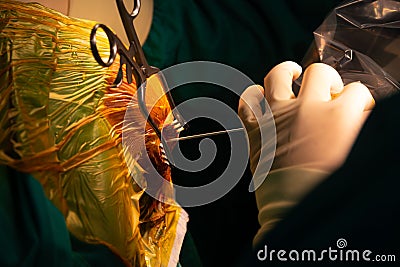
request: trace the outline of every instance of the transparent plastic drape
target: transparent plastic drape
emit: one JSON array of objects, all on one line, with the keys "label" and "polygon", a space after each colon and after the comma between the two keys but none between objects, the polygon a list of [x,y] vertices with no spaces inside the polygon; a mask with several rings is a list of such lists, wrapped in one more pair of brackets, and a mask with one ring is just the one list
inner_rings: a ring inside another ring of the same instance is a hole
[{"label": "transparent plastic drape", "polygon": [[362,1],[358,0],[352,0],[344,3],[335,9],[314,32],[315,41],[303,61],[303,68],[314,62],[322,62],[333,66],[340,74],[346,84],[355,81],[360,81],[368,87],[376,101],[396,93],[400,90],[400,2],[391,0]]}]

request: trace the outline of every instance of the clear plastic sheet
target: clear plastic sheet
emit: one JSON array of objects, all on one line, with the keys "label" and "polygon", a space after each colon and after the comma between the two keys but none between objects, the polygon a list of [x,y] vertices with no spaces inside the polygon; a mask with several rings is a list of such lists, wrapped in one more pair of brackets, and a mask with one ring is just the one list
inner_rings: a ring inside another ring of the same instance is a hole
[{"label": "clear plastic sheet", "polygon": [[321,62],[331,65],[340,73],[345,84],[355,81],[360,81],[368,87],[376,100],[380,100],[396,93],[400,90],[400,1],[382,0],[370,1],[352,0],[346,2],[334,9],[314,32],[315,40],[303,60],[303,69],[312,63]]}]

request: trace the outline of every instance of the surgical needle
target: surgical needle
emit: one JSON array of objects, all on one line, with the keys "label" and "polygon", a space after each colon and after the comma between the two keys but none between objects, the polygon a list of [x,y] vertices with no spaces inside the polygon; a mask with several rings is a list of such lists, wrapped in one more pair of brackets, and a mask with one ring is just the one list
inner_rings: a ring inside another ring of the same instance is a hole
[{"label": "surgical needle", "polygon": [[231,129],[218,131],[207,133],[198,134],[194,135],[187,136],[174,138],[168,140],[168,142],[173,141],[179,141],[192,139],[197,138],[212,136],[221,134],[235,132],[241,131],[244,129],[241,127],[239,128]]}]

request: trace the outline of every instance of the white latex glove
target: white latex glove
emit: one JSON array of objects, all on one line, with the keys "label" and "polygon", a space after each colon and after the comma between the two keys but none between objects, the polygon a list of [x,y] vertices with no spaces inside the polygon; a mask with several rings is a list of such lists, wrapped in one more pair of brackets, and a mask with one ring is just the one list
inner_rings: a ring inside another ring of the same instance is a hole
[{"label": "white latex glove", "polygon": [[[331,67],[325,64],[317,63],[310,65],[305,72],[297,99],[292,92],[292,84],[300,75],[302,71],[301,67],[293,62],[283,62],[272,69],[265,78],[264,82],[265,88],[265,97],[272,111],[276,128],[277,144],[272,169],[296,166],[307,167],[331,172],[341,165],[345,159],[363,124],[374,104],[374,101],[368,89],[363,84],[356,82],[344,86],[339,74]],[[260,145],[259,133],[273,130],[273,124],[267,114],[262,114],[260,103],[263,90],[262,86],[251,86],[245,90],[239,104],[239,115],[244,123],[249,134],[251,150],[250,162],[253,173],[257,165],[267,162],[272,159],[259,158],[259,152],[262,146],[272,147],[269,141]],[[257,124],[256,118],[261,118],[261,125]]]}]

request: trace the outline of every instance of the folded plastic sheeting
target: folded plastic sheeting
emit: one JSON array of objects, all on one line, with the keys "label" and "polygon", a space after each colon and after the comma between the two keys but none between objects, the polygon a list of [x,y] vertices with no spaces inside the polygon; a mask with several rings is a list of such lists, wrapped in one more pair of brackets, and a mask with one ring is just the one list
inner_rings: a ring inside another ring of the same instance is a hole
[{"label": "folded plastic sheeting", "polygon": [[334,9],[332,13],[328,16],[322,24],[314,33],[315,41],[303,61],[303,68],[314,62],[321,62],[326,63],[334,67],[341,75],[345,83],[356,81],[360,81],[368,87],[376,100],[384,98],[396,93],[400,90],[400,1],[384,0],[369,1],[354,0],[346,2]]},{"label": "folded plastic sheeting", "polygon": [[[122,144],[122,122],[126,108],[136,90],[136,84],[129,85],[125,80],[119,88],[111,88],[119,66],[103,69],[93,58],[89,43],[90,32],[95,22],[70,18],[37,4],[23,4],[11,1],[0,1],[0,164],[7,165],[21,172],[28,172],[41,182],[47,195],[65,216],[68,230],[76,237],[84,242],[105,244],[129,266],[176,266],[180,248],[186,228],[187,215],[180,207],[163,204],[144,196],[143,189],[138,187],[134,181],[145,175],[141,166],[131,157],[124,156]],[[97,44],[108,51],[108,39],[98,36]],[[159,147],[150,145],[149,150],[157,152]]]}]

